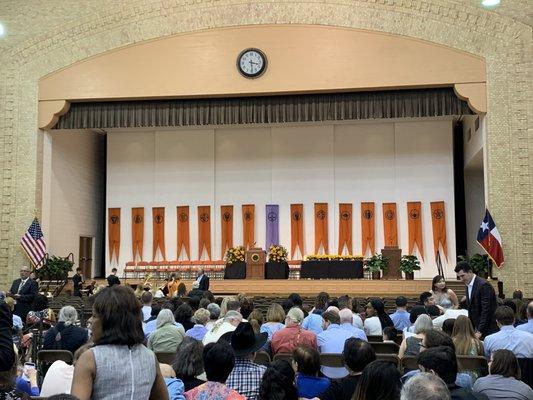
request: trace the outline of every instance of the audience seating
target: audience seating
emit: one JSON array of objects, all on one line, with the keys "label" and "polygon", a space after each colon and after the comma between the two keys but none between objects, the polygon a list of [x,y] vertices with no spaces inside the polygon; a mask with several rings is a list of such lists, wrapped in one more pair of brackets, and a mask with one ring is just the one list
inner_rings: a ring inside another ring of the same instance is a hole
[{"label": "audience seating", "polygon": [[64,350],[40,350],[37,354],[37,359],[39,363],[51,364],[56,361],[60,360],[66,362],[64,363],[72,364],[73,360],[73,355],[70,351]]},{"label": "audience seating", "polygon": [[171,365],[174,360],[176,353],[172,352],[155,352],[157,359],[160,363],[167,364]]},{"label": "audience seating", "polygon": [[262,351],[258,351],[255,355],[253,362],[257,364],[268,366],[270,364],[271,360],[270,355],[266,352]]},{"label": "audience seating", "polygon": [[277,360],[281,359],[286,360],[290,362],[292,361],[292,354],[290,353],[278,353],[274,356],[273,360]]},{"label": "audience seating", "polygon": [[368,335],[367,337],[369,342],[383,342],[383,336],[381,335]]},{"label": "audience seating", "polygon": [[388,361],[394,363],[399,370],[401,370],[401,366],[399,357],[397,355],[393,354],[378,354],[380,353],[376,354],[376,358],[379,360]]},{"label": "audience seating", "polygon": [[394,343],[372,342],[370,342],[370,344],[376,353],[385,354],[398,354],[400,346],[398,344]]},{"label": "audience seating", "polygon": [[320,364],[321,366],[332,367],[344,367],[343,358],[342,354],[327,353],[323,353],[321,354],[320,355]]},{"label": "audience seating", "polygon": [[416,370],[419,369],[417,358],[414,356],[404,356],[401,360],[402,370],[403,368],[404,373],[412,370]]},{"label": "audience seating", "polygon": [[521,381],[522,381],[527,384],[533,389],[533,359],[531,358],[518,358],[518,362],[520,366],[521,372]]},{"label": "audience seating", "polygon": [[458,369],[460,371],[476,371],[480,373],[480,376],[484,376],[488,374],[488,366],[487,359],[482,356],[473,356],[457,355]]}]

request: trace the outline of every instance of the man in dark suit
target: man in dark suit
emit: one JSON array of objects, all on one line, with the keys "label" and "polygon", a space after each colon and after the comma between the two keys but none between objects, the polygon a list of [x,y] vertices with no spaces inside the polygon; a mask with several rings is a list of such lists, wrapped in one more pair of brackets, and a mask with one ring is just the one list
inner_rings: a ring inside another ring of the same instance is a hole
[{"label": "man in dark suit", "polygon": [[14,314],[18,315],[25,323],[26,317],[31,308],[35,296],[38,292],[38,283],[34,280],[30,278],[31,271],[28,266],[22,266],[20,270],[20,278],[15,280],[14,280],[8,295],[13,298],[16,302],[14,310]]},{"label": "man in dark suit", "polygon": [[209,290],[209,278],[206,274],[205,276],[204,269],[200,268],[198,274],[198,278],[197,276],[196,282],[198,282],[199,286],[199,290],[205,291]]},{"label": "man in dark suit", "polygon": [[75,296],[82,297],[82,293],[81,291],[83,287],[82,284],[83,284],[82,269],[78,267],[76,270],[76,274],[72,277],[73,285],[73,295]]},{"label": "man in dark suit", "polygon": [[467,300],[469,316],[475,329],[476,337],[481,338],[498,331],[494,315],[497,305],[497,301],[494,289],[490,283],[475,275],[469,263],[465,261],[460,261],[455,268],[458,277],[467,287]]},{"label": "man in dark suit", "polygon": [[111,287],[115,285],[120,285],[121,282],[120,281],[118,277],[116,276],[117,270],[118,269],[114,268],[113,267],[112,272],[107,278],[108,286]]}]

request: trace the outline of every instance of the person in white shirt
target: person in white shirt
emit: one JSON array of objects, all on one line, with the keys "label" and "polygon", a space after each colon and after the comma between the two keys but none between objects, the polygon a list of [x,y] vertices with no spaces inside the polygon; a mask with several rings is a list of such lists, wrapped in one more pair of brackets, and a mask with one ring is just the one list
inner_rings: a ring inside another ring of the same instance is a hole
[{"label": "person in white shirt", "polygon": [[468,317],[468,310],[458,309],[452,309],[450,308],[445,310],[444,314],[440,316],[435,318],[433,321],[433,326],[436,328],[442,329],[442,326],[445,320],[450,319],[456,319],[460,316],[463,315]]},{"label": "person in white shirt", "polygon": [[217,342],[220,337],[226,333],[234,331],[239,324],[243,321],[242,315],[236,311],[230,310],[225,314],[224,318],[216,322],[210,331],[207,332],[202,341],[204,345],[207,345],[208,343]]},{"label": "person in white shirt", "polygon": [[151,292],[147,291],[144,291],[141,296],[141,300],[143,305],[142,309],[143,317],[143,321],[147,321],[151,316],[152,306],[152,301],[153,297]]},{"label": "person in white shirt", "polygon": [[388,326],[394,326],[394,324],[387,313],[385,312],[384,303],[379,299],[373,299],[366,305],[366,313],[367,317],[364,322],[364,329],[367,336],[378,336],[382,335],[382,329]]}]

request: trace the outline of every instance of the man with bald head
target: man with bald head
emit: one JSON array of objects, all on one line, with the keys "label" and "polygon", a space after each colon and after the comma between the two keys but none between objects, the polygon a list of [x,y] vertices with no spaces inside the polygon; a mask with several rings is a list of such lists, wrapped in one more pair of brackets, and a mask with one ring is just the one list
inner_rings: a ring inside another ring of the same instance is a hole
[{"label": "man with bald head", "polygon": [[20,270],[20,278],[13,281],[10,291],[8,292],[8,296],[12,297],[16,301],[14,310],[14,314],[18,315],[22,319],[23,323],[26,319],[26,316],[30,310],[35,296],[38,292],[38,285],[36,281],[30,278],[31,270],[28,266],[22,266]]}]

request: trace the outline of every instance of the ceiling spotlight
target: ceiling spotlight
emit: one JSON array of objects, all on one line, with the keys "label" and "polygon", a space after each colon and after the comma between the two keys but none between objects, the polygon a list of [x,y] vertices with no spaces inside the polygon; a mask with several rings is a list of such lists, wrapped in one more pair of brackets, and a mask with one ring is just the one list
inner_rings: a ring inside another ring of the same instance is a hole
[{"label": "ceiling spotlight", "polygon": [[5,32],[5,31],[4,27],[2,23],[0,23],[0,36],[3,36]]},{"label": "ceiling spotlight", "polygon": [[483,6],[487,7],[491,7],[496,6],[500,4],[500,0],[482,0],[481,3]]}]

